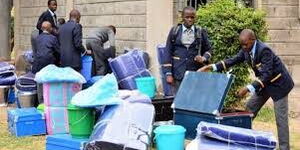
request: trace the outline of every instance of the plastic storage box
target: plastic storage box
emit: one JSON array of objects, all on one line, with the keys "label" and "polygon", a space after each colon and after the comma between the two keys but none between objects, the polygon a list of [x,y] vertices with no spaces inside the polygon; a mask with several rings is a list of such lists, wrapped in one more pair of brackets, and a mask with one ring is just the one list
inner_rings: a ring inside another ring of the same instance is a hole
[{"label": "plastic storage box", "polygon": [[44,117],[41,113],[36,110],[38,109],[31,107],[33,108],[25,108],[8,110],[7,112],[8,116],[8,128],[11,134],[16,136],[19,137],[24,136],[37,135],[46,134],[46,126]]},{"label": "plastic storage box", "polygon": [[75,139],[70,136],[72,135],[64,134],[60,134],[56,135],[50,135],[46,137],[46,150],[83,150],[84,146],[84,145],[88,139]]},{"label": "plastic storage box", "polygon": [[186,134],[186,138],[190,139],[194,139],[196,135],[196,128],[200,121],[204,121],[214,123],[222,124],[239,127],[246,128],[251,128],[253,114],[248,112],[222,113],[222,109],[226,95],[233,81],[233,77],[232,75],[217,73],[190,72],[187,72],[182,82],[174,101],[175,101],[175,109],[174,120],[175,124],[184,126],[187,130]]}]

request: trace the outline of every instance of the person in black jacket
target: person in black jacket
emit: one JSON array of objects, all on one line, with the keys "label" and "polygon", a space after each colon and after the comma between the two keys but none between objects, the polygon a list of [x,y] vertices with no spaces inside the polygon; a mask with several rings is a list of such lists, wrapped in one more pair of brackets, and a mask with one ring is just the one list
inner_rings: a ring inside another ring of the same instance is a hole
[{"label": "person in black jacket", "polygon": [[58,65],[59,61],[59,44],[57,38],[53,35],[51,34],[52,30],[51,22],[45,21],[42,23],[42,28],[40,28],[44,31],[36,38],[36,51],[34,54],[34,60],[32,68],[32,72],[35,74],[36,73],[46,66],[50,64],[53,64]]},{"label": "person in black jacket", "polygon": [[79,72],[82,68],[82,64],[81,55],[86,53],[90,54],[90,52],[86,51],[83,45],[82,44],[82,27],[80,23],[79,25],[81,15],[79,11],[77,10],[72,10],[70,13],[70,17],[69,21],[61,26],[60,25],[59,32],[59,38],[61,54],[61,66],[64,67],[71,67],[75,70]]},{"label": "person in black jacket", "polygon": [[185,7],[182,12],[183,24],[180,24],[172,28],[170,31],[167,39],[165,51],[166,51],[166,57],[163,58],[162,72],[166,75],[166,81],[170,84],[175,85],[175,92],[177,92],[186,71],[195,71],[202,67],[206,63],[210,60],[212,53],[212,48],[208,38],[208,35],[205,29],[202,28],[195,25],[194,24],[196,16],[196,10],[192,7]]},{"label": "person in black jacket", "polygon": [[[111,26],[108,26],[97,28],[91,31],[88,35],[86,43],[86,47],[92,51],[93,63],[94,68],[93,70],[93,74],[96,75],[106,75],[107,73],[111,73],[111,69],[109,65],[108,60],[110,58],[114,58],[115,56],[116,49],[115,48],[115,39],[116,29],[114,26],[110,25]],[[109,46],[105,47],[104,45],[108,42],[109,42]]]},{"label": "person in black jacket", "polygon": [[57,1],[55,0],[48,0],[48,10],[47,10],[41,14],[41,15],[38,20],[36,27],[39,31],[40,35],[43,32],[41,28],[43,22],[46,21],[50,22],[52,26],[53,30],[52,32],[55,36],[56,35],[58,34],[57,30],[58,32],[57,23],[57,17],[55,13],[55,12],[57,8]]},{"label": "person in black jacket", "polygon": [[277,128],[278,132],[279,144],[280,150],[290,150],[289,141],[288,111],[288,95],[294,86],[294,83],[285,66],[280,59],[269,47],[259,40],[257,40],[254,32],[250,29],[246,29],[241,32],[239,39],[242,50],[239,51],[237,55],[232,58],[225,60],[215,64],[209,65],[198,70],[201,71],[210,71],[208,70],[220,71],[225,70],[230,67],[240,63],[245,62],[249,64],[254,71],[255,75],[258,79],[238,91],[237,96],[241,97],[245,96],[249,91],[252,95],[249,101],[247,102],[246,107],[249,111],[253,112],[255,116],[270,97],[273,99]]}]

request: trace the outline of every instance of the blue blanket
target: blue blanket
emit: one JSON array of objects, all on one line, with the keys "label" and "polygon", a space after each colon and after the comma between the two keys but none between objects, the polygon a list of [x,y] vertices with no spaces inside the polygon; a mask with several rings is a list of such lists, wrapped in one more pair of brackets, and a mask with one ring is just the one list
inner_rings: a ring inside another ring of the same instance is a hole
[{"label": "blue blanket", "polygon": [[69,67],[61,68],[51,64],[45,67],[38,72],[35,77],[35,81],[39,83],[47,83],[60,82],[79,83],[86,83],[86,81],[84,77],[81,74]]},{"label": "blue blanket", "polygon": [[33,91],[37,90],[37,85],[35,80],[34,82],[35,75],[33,73],[29,72],[27,73],[26,74],[19,77],[16,82],[16,88],[21,91]]},{"label": "blue blanket", "polygon": [[198,136],[205,136],[222,141],[224,142],[237,144],[247,146],[261,147],[265,148],[269,148],[273,149],[276,148],[276,142],[275,138],[272,133],[258,131],[254,131],[254,130],[235,127],[217,124],[204,122],[200,122],[197,128]]},{"label": "blue blanket", "polygon": [[[174,87],[170,84],[169,85],[166,81],[166,76],[162,71],[162,67],[160,67],[160,72],[162,84],[164,95],[165,96],[173,96],[175,95],[175,91]],[[162,61],[165,56],[166,58],[165,46],[163,45],[158,45],[157,47],[157,51],[158,59],[160,66],[163,64],[163,61]]]},{"label": "blue blanket", "polygon": [[9,64],[5,62],[0,62],[0,85],[13,85],[15,84],[16,76],[14,72],[15,68],[14,66]]},{"label": "blue blanket", "polygon": [[138,50],[132,50],[125,54],[119,56],[113,59],[110,59],[109,62],[110,66],[118,81],[120,88],[125,89],[136,89],[135,78],[139,77],[143,77],[150,76],[150,72],[147,69],[145,61],[143,57]]}]

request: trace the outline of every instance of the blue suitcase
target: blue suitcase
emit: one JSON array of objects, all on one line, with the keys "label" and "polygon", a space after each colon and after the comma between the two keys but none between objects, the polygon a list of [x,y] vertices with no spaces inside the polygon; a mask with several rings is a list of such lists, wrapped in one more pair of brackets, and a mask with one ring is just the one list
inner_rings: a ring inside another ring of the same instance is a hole
[{"label": "blue suitcase", "polygon": [[37,135],[46,134],[46,126],[44,117],[41,113],[36,110],[38,109],[31,107],[33,108],[24,108],[18,109],[20,108],[9,110],[7,112],[8,116],[8,129],[11,134],[16,136],[19,137],[24,136]]},{"label": "blue suitcase", "polygon": [[196,136],[196,129],[199,122],[203,121],[233,126],[245,128],[251,128],[253,114],[248,112],[222,113],[222,109],[226,95],[233,81],[233,77],[232,75],[217,73],[191,72],[189,70],[185,75],[185,76],[180,86],[177,94],[174,101],[175,105],[175,109],[174,120],[175,124],[184,126],[187,130],[186,134],[186,138],[190,139],[194,139]]},{"label": "blue suitcase", "polygon": [[58,134],[56,135],[50,135],[46,137],[46,150],[83,150],[84,146],[84,144],[89,140],[87,139],[78,139],[72,138],[72,136],[68,134]]}]

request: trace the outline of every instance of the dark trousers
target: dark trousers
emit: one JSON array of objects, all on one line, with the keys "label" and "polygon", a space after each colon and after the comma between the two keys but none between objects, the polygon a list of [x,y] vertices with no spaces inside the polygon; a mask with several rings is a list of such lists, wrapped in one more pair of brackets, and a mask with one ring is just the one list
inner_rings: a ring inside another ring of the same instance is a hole
[{"label": "dark trousers", "polygon": [[87,43],[86,47],[92,51],[93,63],[93,75],[106,75],[107,73],[111,73],[111,69],[109,65],[108,60],[110,58],[114,58],[115,56],[115,49],[116,48],[112,47],[105,49],[103,48],[103,44],[96,40],[88,40]]},{"label": "dark trousers", "polygon": [[[280,150],[288,150],[290,149],[289,140],[289,134],[288,115],[288,95],[280,99],[273,101],[274,105],[274,107],[276,122],[278,134],[279,146]],[[254,94],[249,100],[246,105],[246,107],[249,111],[253,112],[255,117],[261,108],[266,102],[270,97],[266,92],[262,92],[260,95]]]}]

